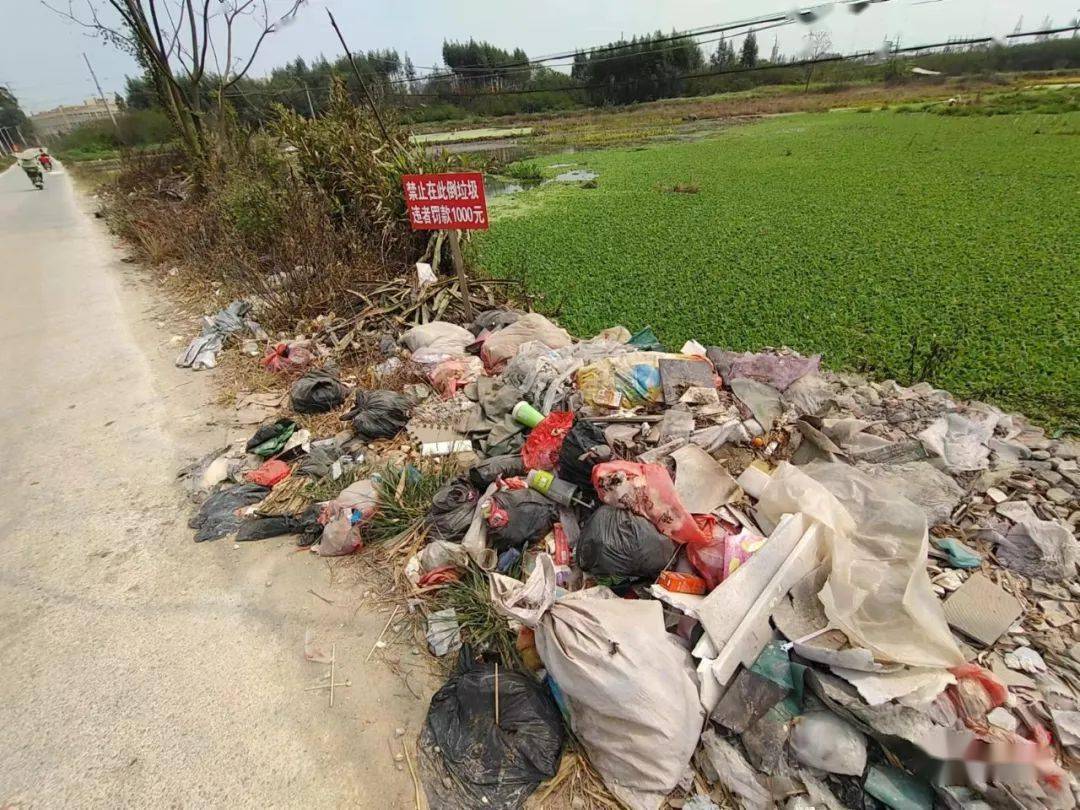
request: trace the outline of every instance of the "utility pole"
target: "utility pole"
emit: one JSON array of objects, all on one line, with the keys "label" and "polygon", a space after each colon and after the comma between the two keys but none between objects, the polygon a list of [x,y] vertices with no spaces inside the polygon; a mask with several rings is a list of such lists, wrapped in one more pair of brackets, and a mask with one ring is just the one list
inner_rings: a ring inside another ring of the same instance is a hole
[{"label": "utility pole", "polygon": [[20,141],[25,147],[28,143],[20,128],[17,124],[15,128],[20,140]]},{"label": "utility pole", "polygon": [[313,120],[316,116],[312,101],[311,95],[307,86],[306,83],[303,85],[309,108],[310,118]]},{"label": "utility pole", "polygon": [[83,56],[96,87],[100,98],[108,113],[114,127],[118,130],[118,125],[110,105],[104,95],[88,58],[84,51]]}]

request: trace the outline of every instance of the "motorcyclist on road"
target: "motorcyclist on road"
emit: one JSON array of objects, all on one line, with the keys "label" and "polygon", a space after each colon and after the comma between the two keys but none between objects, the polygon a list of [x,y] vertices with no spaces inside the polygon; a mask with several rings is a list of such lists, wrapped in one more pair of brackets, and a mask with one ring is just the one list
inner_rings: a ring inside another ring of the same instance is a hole
[{"label": "motorcyclist on road", "polygon": [[27,175],[34,186],[40,188],[43,184],[43,178],[40,164],[38,158],[39,152],[28,150],[19,154],[17,158],[20,166]]},{"label": "motorcyclist on road", "polygon": [[38,159],[42,167],[47,171],[52,171],[52,160],[50,155],[43,149],[42,149]]}]

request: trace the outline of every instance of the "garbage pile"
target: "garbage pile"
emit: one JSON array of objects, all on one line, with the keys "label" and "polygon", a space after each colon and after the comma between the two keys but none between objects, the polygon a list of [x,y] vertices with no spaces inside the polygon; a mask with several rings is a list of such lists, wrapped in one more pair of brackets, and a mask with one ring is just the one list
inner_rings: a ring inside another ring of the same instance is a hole
[{"label": "garbage pile", "polygon": [[[407,362],[422,370],[428,383],[353,392],[323,369],[292,387],[296,411],[343,409],[343,434],[317,439],[276,413],[245,442],[188,471],[192,489],[208,496],[192,524],[202,541],[237,531],[237,540],[295,532],[320,555],[358,551],[387,494],[369,463],[393,443],[407,445],[414,459],[441,460],[461,471],[435,493],[423,521],[424,545],[405,569],[418,594],[449,587],[478,572],[487,580],[487,599],[515,638],[513,661],[476,641],[452,609],[427,616],[431,651],[459,657],[459,667],[433,699],[421,744],[448,777],[425,785],[436,807],[520,807],[539,783],[556,775],[568,727],[613,795],[629,808],[718,807],[731,799],[747,808],[1075,807],[1079,786],[1073,774],[1080,751],[1079,445],[985,404],[959,401],[925,383],[909,387],[821,369],[821,360],[780,349],[740,354],[691,342],[667,352],[651,331],[616,327],[580,341],[541,315],[500,310],[484,313],[468,328],[436,321],[405,331],[375,373]],[[311,484],[348,475],[351,483],[330,501],[314,501]]]}]

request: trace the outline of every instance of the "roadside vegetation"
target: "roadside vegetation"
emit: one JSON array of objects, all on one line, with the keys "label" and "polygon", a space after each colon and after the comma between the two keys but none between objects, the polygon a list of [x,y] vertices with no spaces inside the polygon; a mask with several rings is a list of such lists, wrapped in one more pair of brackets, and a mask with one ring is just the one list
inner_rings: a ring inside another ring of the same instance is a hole
[{"label": "roadside vegetation", "polygon": [[86,123],[63,135],[52,150],[61,160],[78,161],[117,158],[123,150],[153,150],[167,146],[175,137],[170,121],[160,109],[126,111],[117,114],[117,127],[107,118]]},{"label": "roadside vegetation", "polygon": [[[876,112],[798,115],[730,129],[699,143],[656,143],[642,148],[547,156],[540,163],[576,162],[600,174],[597,190],[553,184],[498,201],[493,229],[477,244],[480,263],[493,275],[523,278],[572,331],[588,335],[617,322],[635,330],[649,323],[672,348],[691,336],[740,350],[785,345],[807,352],[823,352],[830,366],[862,370],[908,382],[923,378],[963,396],[988,399],[1060,425],[1080,425],[1078,343],[1074,324],[1080,320],[1080,221],[1076,217],[1075,190],[1080,184],[1080,114],[945,117]],[[669,193],[690,186],[697,193]]]}]

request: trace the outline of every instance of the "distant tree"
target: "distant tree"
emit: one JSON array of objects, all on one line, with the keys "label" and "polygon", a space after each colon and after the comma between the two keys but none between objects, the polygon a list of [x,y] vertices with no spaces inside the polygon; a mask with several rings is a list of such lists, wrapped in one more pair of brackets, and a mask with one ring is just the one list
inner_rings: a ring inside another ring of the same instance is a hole
[{"label": "distant tree", "polygon": [[770,64],[779,64],[781,60],[778,41],[778,37],[774,35],[774,41],[769,60]]},{"label": "distant tree", "polygon": [[807,51],[806,79],[804,93],[808,91],[815,67],[815,62],[827,54],[832,46],[831,37],[827,31],[822,30],[809,32],[804,38],[808,44]]},{"label": "distant tree", "polygon": [[0,84],[0,127],[24,127],[28,125],[28,120],[13,93],[6,87]]},{"label": "distant tree", "polygon": [[588,70],[588,58],[584,52],[579,51],[575,53],[571,70],[571,78],[580,81],[584,81]]},{"label": "distant tree", "polygon": [[[211,5],[210,0],[197,4],[190,0],[87,0],[85,7],[70,3],[66,8],[45,4],[52,10],[86,28],[112,45],[133,55],[151,81],[159,102],[175,128],[185,152],[197,172],[201,172],[209,153],[204,124],[207,93],[213,92],[217,100],[219,120],[224,120],[225,93],[245,77],[266,38],[295,17],[304,0],[288,0],[282,14],[271,13],[267,0],[219,0]],[[100,12],[107,7],[116,17],[102,17]],[[242,55],[238,38],[250,44]]]},{"label": "distant tree", "polygon": [[734,67],[738,61],[733,42],[726,38],[721,38],[714,53],[710,55],[710,66],[719,70],[725,70]]},{"label": "distant tree", "polygon": [[752,29],[744,40],[740,57],[740,66],[747,68],[752,68],[756,66],[758,62],[758,44],[756,35]]},{"label": "distant tree", "polygon": [[114,94],[113,103],[118,110],[123,112],[127,110],[127,105],[124,97],[118,92]]},{"label": "distant tree", "polygon": [[403,62],[403,70],[407,89],[411,92],[416,82],[417,76],[415,67],[409,55],[406,52]]},{"label": "distant tree", "polygon": [[495,84],[505,84],[519,86],[527,82],[531,75],[526,53],[520,48],[516,48],[511,52],[486,42],[471,39],[467,42],[444,41],[442,50],[443,60],[447,66],[453,73],[458,84],[468,84],[488,86]]}]

